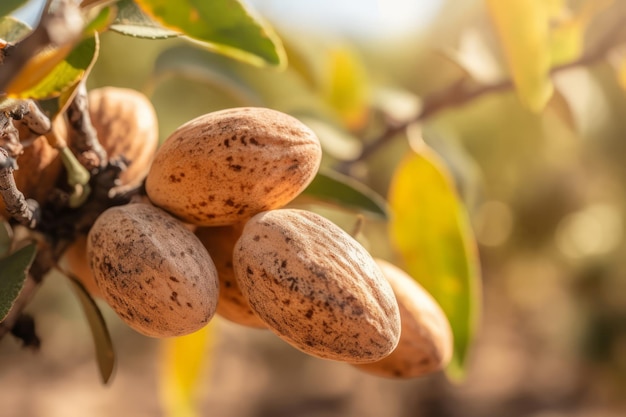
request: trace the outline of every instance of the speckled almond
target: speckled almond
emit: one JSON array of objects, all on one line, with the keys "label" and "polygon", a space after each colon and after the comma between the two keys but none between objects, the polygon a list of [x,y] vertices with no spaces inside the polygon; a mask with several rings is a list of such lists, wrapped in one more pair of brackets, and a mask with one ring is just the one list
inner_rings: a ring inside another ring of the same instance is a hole
[{"label": "speckled almond", "polygon": [[319,140],[309,128],[296,119],[284,113],[264,108],[234,108],[207,114],[190,121],[174,131],[158,150],[146,181],[146,191],[153,203],[187,222],[203,226],[231,225],[244,220],[261,211],[282,207],[303,191],[317,173],[322,155]]},{"label": "speckled almond", "polygon": [[137,203],[109,208],[100,215],[88,234],[87,251],[92,271],[105,300],[130,327],[147,336],[158,337],[178,336],[191,333],[205,326],[215,313],[219,289],[215,266],[207,251],[197,237],[177,220],[159,208],[150,205]]},{"label": "speckled almond", "polygon": [[251,309],[243,295],[234,274],[232,258],[234,246],[242,232],[244,223],[230,226],[210,227],[197,227],[195,233],[208,251],[216,266],[220,285],[220,289],[217,310],[217,314],[228,320],[241,325],[254,328],[267,328],[265,324]]},{"label": "speckled almond", "polygon": [[353,238],[332,222],[312,212],[293,209],[278,209],[257,214],[247,222],[234,250],[233,263],[242,292],[257,315],[280,337],[297,348],[316,357],[358,363],[374,362],[386,356],[397,346],[400,330],[400,317],[393,291],[369,253]]},{"label": "speckled almond", "polygon": [[88,95],[90,117],[97,134],[100,143],[110,159],[124,157],[128,166],[126,170],[121,173],[119,179],[121,185],[133,185],[138,184],[145,179],[158,145],[158,122],[155,110],[150,100],[140,92],[132,89],[107,86],[91,90]]},{"label": "speckled almond", "polygon": [[361,370],[379,376],[393,378],[413,378],[429,374],[443,369],[449,362],[452,356],[453,348],[453,339],[450,325],[445,314],[434,298],[406,272],[386,261],[377,259],[378,264],[394,290],[400,308],[401,322],[401,335],[399,343],[395,350],[388,356],[377,362],[366,364],[355,365]]}]

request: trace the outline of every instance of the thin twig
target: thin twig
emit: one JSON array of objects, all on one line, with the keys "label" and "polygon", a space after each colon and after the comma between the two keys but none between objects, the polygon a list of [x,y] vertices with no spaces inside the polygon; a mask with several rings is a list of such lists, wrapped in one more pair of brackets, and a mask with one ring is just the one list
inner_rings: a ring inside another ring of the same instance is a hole
[{"label": "thin twig", "polygon": [[[385,130],[379,135],[364,145],[360,155],[355,158],[340,165],[340,170],[347,173],[350,167],[356,163],[367,159],[414,123],[429,119],[443,111],[448,110],[462,106],[480,97],[511,90],[515,87],[513,81],[509,79],[493,84],[476,87],[469,87],[467,80],[463,79],[440,91],[430,94],[424,98],[421,111],[412,118],[401,122],[388,123]],[[553,76],[571,69],[579,67],[590,66],[606,58],[610,51],[625,41],[619,34],[623,34],[625,26],[621,23],[606,31],[605,36],[577,60],[561,65],[553,67],[549,73]]]},{"label": "thin twig", "polygon": [[87,170],[91,172],[103,168],[107,163],[107,153],[98,140],[97,133],[91,121],[88,103],[88,95],[84,79],[77,88],[76,94],[66,112],[70,131],[69,137],[71,138],[69,145],[79,161]]},{"label": "thin twig", "polygon": [[39,214],[38,203],[33,200],[27,200],[21,192],[17,188],[13,174],[15,163],[6,150],[0,147],[0,196],[4,203],[6,210],[11,217],[20,223],[30,228],[36,228],[39,218]]}]

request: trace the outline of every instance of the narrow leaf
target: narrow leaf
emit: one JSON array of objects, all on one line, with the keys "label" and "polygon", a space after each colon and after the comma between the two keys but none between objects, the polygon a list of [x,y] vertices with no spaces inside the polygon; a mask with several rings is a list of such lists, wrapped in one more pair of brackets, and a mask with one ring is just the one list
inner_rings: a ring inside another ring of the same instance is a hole
[{"label": "narrow leaf", "polygon": [[29,62],[21,73],[11,82],[6,91],[10,97],[25,99],[29,98],[40,100],[59,96],[66,90],[71,88],[82,79],[97,57],[99,45],[98,37],[96,35],[84,39],[73,48],[69,50],[65,47],[45,51],[37,55]]},{"label": "narrow leaf", "polygon": [[329,51],[326,78],[323,94],[327,102],[337,113],[348,128],[356,130],[363,126],[367,118],[369,105],[369,83],[364,65],[355,52],[347,47],[335,47]]},{"label": "narrow leaf", "polygon": [[553,88],[549,75],[551,59],[549,32],[549,11],[542,0],[485,0],[505,55],[508,67],[514,81],[519,98],[524,105],[532,111],[538,112],[542,110],[552,95]]},{"label": "narrow leaf", "polygon": [[142,10],[163,26],[171,30],[183,33],[191,39],[200,42],[209,49],[254,65],[265,66],[263,65],[285,66],[285,52],[279,39],[270,26],[253,17],[243,4],[236,0],[213,0],[209,2],[201,0],[187,0],[175,2],[167,0],[135,0]]},{"label": "narrow leaf", "polygon": [[23,39],[27,35],[32,31],[31,27],[25,23],[13,17],[9,16],[0,17],[0,40],[12,43],[16,43]]},{"label": "narrow leaf", "polygon": [[126,35],[140,38],[155,39],[163,39],[181,36],[181,33],[164,28],[147,15],[131,0],[123,0],[118,3],[118,13],[110,29],[116,32]]},{"label": "narrow leaf", "polygon": [[450,322],[453,331],[455,351],[452,362],[448,370],[451,376],[458,378],[462,377],[466,356],[474,335],[480,305],[479,266],[475,243],[466,212],[457,194],[449,173],[434,152],[423,144],[418,153],[411,153],[399,164],[394,173],[388,196],[392,214],[389,229],[391,241],[403,259],[408,273],[416,279],[440,303]]},{"label": "narrow leaf", "polygon": [[94,342],[97,362],[102,381],[105,385],[109,381],[115,367],[115,354],[111,338],[104,318],[98,306],[91,296],[77,278],[70,276],[69,280],[73,287],[87,319],[92,335]]},{"label": "narrow leaf", "polygon": [[32,243],[18,250],[6,257],[0,259],[0,321],[4,320],[11,309],[15,301],[21,292],[25,281],[27,277],[29,268],[34,260],[36,253],[36,244]]},{"label": "narrow leaf", "polygon": [[0,17],[3,17],[7,15],[13,11],[24,5],[29,1],[27,0],[2,0],[0,3]]},{"label": "narrow leaf", "polygon": [[319,202],[328,203],[341,208],[357,211],[366,214],[379,218],[387,219],[388,215],[387,206],[383,198],[363,184],[357,181],[352,178],[327,169],[321,169],[311,183],[304,191],[302,195],[311,199],[315,202]]},{"label": "narrow leaf", "polygon": [[192,334],[180,337],[163,340],[161,355],[162,371],[160,377],[160,391],[166,417],[199,417],[195,402],[195,397],[201,373],[206,364],[207,359],[210,355],[215,322],[213,321],[207,326]]}]

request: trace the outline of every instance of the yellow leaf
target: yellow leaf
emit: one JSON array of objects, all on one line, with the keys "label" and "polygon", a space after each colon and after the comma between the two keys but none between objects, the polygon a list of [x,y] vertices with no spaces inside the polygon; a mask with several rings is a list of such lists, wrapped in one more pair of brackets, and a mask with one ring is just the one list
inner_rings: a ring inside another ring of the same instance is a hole
[{"label": "yellow leaf", "polygon": [[207,359],[210,355],[211,342],[215,320],[208,325],[194,333],[185,336],[163,340],[161,355],[162,371],[160,377],[160,388],[161,398],[164,409],[164,415],[168,417],[196,417],[200,415],[196,409],[195,398],[196,391],[202,370],[206,368]]},{"label": "yellow leaf", "polygon": [[337,46],[329,51],[328,61],[327,80],[324,90],[324,98],[337,113],[349,129],[356,130],[364,124],[368,114],[369,93],[367,75],[363,64],[358,57],[356,53],[346,46]]},{"label": "yellow leaf", "polygon": [[468,350],[472,342],[479,314],[480,296],[480,270],[475,241],[466,212],[456,192],[450,175],[434,151],[422,144],[418,150],[407,155],[394,172],[388,197],[392,212],[389,230],[391,241],[403,259],[405,268],[439,303],[450,321],[454,337],[454,355],[448,371],[450,376],[460,378],[463,374],[463,369]]},{"label": "yellow leaf", "polygon": [[553,87],[549,75],[551,62],[549,36],[549,11],[542,0],[485,0],[505,55],[508,67],[513,79],[518,95],[525,106],[532,111],[537,112],[542,110],[552,95]]},{"label": "yellow leaf", "polygon": [[561,65],[572,61],[578,58],[582,55],[584,46],[584,35],[590,21],[599,13],[611,4],[614,0],[587,0],[576,14],[560,21],[550,34],[550,43],[552,62],[553,65]]},{"label": "yellow leaf", "polygon": [[12,80],[6,90],[7,95],[13,97],[18,96],[23,92],[31,89],[44,80],[53,69],[65,59],[67,55],[71,52],[73,45],[67,44],[58,48],[50,47],[43,50],[30,59],[20,72],[17,77]]}]

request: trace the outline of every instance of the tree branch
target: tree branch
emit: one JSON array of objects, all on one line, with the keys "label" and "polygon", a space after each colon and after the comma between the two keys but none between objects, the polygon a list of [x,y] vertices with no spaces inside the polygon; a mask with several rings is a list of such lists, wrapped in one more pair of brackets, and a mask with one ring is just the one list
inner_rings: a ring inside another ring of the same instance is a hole
[{"label": "tree branch", "polygon": [[[469,86],[468,80],[464,78],[444,89],[426,96],[423,101],[421,111],[412,118],[401,122],[388,123],[384,131],[364,146],[360,155],[352,160],[342,163],[339,169],[344,172],[348,172],[351,166],[370,157],[399,134],[405,131],[407,127],[414,123],[426,120],[444,111],[462,106],[478,98],[491,94],[512,90],[514,86],[513,80],[509,79],[493,84],[474,87]],[[605,32],[605,36],[577,60],[561,65],[553,67],[550,72],[551,77],[573,68],[590,66],[606,58],[612,49],[618,46],[624,41],[620,35],[624,34],[626,26],[618,24]]]}]

